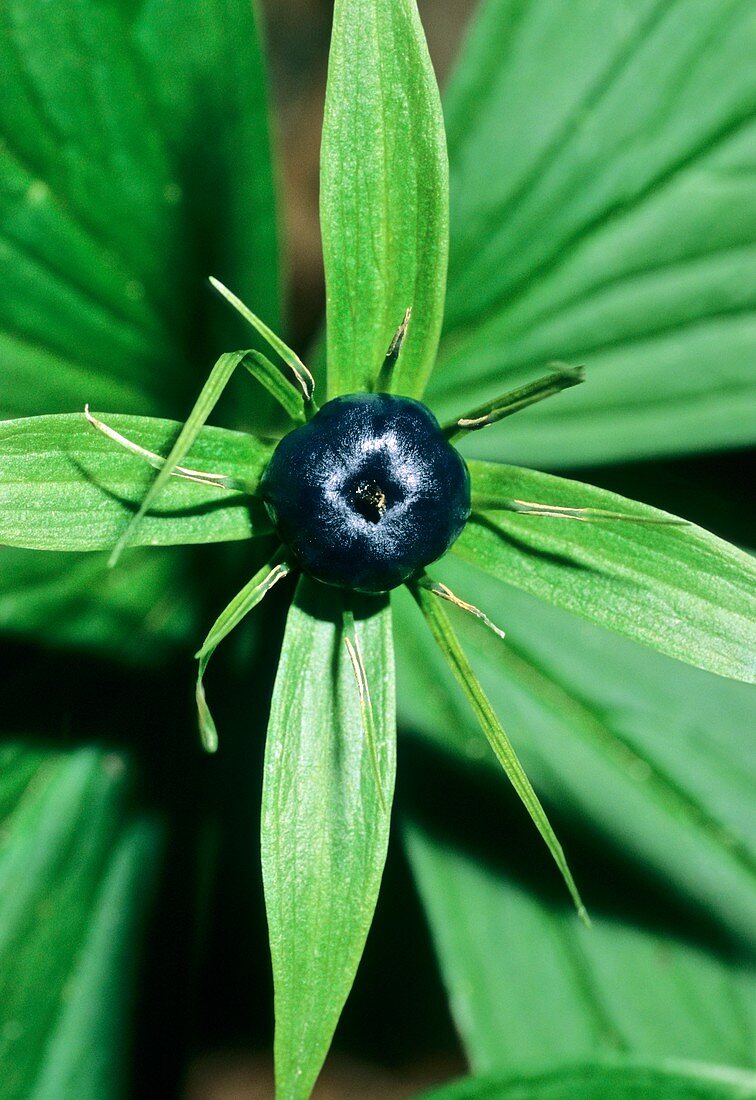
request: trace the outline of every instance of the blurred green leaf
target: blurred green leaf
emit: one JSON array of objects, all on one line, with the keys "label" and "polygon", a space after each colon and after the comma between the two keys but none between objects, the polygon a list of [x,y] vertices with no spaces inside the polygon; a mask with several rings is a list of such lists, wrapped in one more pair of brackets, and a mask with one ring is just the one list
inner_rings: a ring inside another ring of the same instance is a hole
[{"label": "blurred green leaf", "polygon": [[424,1095],[425,1100],[652,1100],[752,1100],[756,1092],[756,1080],[753,1074],[732,1070],[727,1066],[697,1064],[677,1066],[609,1065],[598,1063],[567,1067],[550,1073],[522,1078],[498,1077],[464,1080]]},{"label": "blurred green leaf", "polygon": [[755,105],[752,6],[749,0],[637,0],[574,0],[567,9],[544,0],[488,0],[481,7],[445,98],[453,202],[447,308],[441,354],[428,397],[445,419],[539,373],[554,357],[587,366],[588,385],[524,413],[503,430],[470,440],[470,453],[539,467],[688,452],[747,443],[754,435],[756,388],[752,366],[756,262],[752,236]]},{"label": "blurred green leaf", "polygon": [[[89,400],[95,408],[180,416],[219,347],[228,347],[229,319],[204,283],[212,270],[229,279],[267,318],[278,319],[276,224],[268,143],[264,79],[251,6],[244,0],[194,0],[132,5],[120,0],[49,5],[42,0],[9,0],[0,11],[0,69],[4,73],[0,112],[0,266],[4,290],[0,304],[0,417],[73,411]],[[91,578],[93,563],[66,562],[67,582],[60,586],[60,560],[46,559],[48,618],[5,615],[8,628],[48,636],[46,624],[76,613],[76,604],[90,597],[71,583],[74,573]],[[14,573],[32,571],[42,584],[40,566],[24,551],[4,552],[0,603],[15,603],[8,587]],[[260,394],[240,385],[238,407],[261,408]],[[147,589],[141,596],[144,614],[155,596]],[[108,645],[107,632],[100,632],[99,644]]]},{"label": "blurred green leaf", "polygon": [[[198,372],[206,373],[210,349],[198,336],[197,302],[217,308],[203,281],[230,253],[244,277],[242,289],[269,316],[277,317],[276,250],[263,78],[251,9],[241,0],[141,5],[137,23],[132,6],[122,2],[65,4],[50,12],[43,0],[10,0],[3,8],[4,32],[0,52],[5,79],[0,124],[5,138],[0,155],[0,257],[6,286],[0,309],[3,371],[0,386],[0,413],[5,416],[70,410],[88,401],[108,409],[130,402],[141,413],[167,411],[167,401],[191,393]],[[229,144],[238,156],[229,161]],[[218,186],[204,189],[209,177]]]},{"label": "blurred green leaf", "polygon": [[151,893],[160,838],[156,823],[132,816],[128,803],[129,769],[123,756],[88,748],[65,753],[6,743],[0,750],[0,1090],[3,1100],[56,1100],[68,1096],[89,1100],[122,1097],[129,1074],[130,1018],[139,945],[146,905]]},{"label": "blurred green leaf", "polygon": [[[493,865],[414,825],[407,832],[409,855],[431,926],[455,1020],[472,1065],[477,1073],[535,1071],[553,1065],[627,1054],[653,1062],[669,1057],[750,1066],[756,1037],[756,976],[751,965],[734,951],[720,952],[685,939],[689,929],[669,926],[667,915],[657,910],[653,927],[642,927],[631,916],[602,911],[599,901],[591,904],[592,928],[587,931],[569,910],[533,895],[513,877],[505,858],[500,866]],[[599,880],[609,875],[600,864],[596,868]]]},{"label": "blurred green leaf", "polygon": [[[111,548],[124,531],[155,475],[150,465],[94,429],[81,414],[64,414],[0,423],[0,544],[48,550],[93,550]],[[239,492],[175,478],[169,482],[156,505],[138,529],[138,544],[150,546],[245,539],[271,530],[261,505]],[[197,471],[223,474],[253,486],[261,476],[272,449],[248,434],[204,427],[185,462]],[[149,451],[167,455],[182,426],[174,422],[142,417],[112,415],[106,424]]]},{"label": "blurred green leaf", "polygon": [[[673,516],[598,488],[522,468],[472,462],[470,466],[474,508],[476,496],[487,511],[474,515],[454,547],[454,552],[493,575],[590,620],[703,669],[751,682],[756,678],[756,566],[752,557],[695,525],[677,526],[663,524]],[[601,509],[638,517],[639,523],[614,518],[592,522],[487,509],[510,505],[512,501]]]},{"label": "blurred green leaf", "polygon": [[[189,219],[188,231],[196,275],[195,285],[184,305],[189,320],[192,299],[202,300],[201,315],[214,333],[207,365],[220,352],[245,343],[246,326],[231,327],[229,311],[212,307],[212,298],[204,293],[204,281],[211,273],[219,276],[276,329],[281,321],[277,202],[269,145],[269,109],[265,59],[261,44],[263,28],[258,4],[245,0],[152,0],[134,7],[125,0],[118,0],[127,18],[132,18],[131,37],[150,73],[150,106],[159,113],[159,126],[181,175],[180,182]],[[258,425],[266,423],[265,403],[239,386],[242,415]]]},{"label": "blurred green leaf", "polygon": [[407,307],[413,307],[412,322],[400,356],[392,372],[391,390],[420,397],[435,359],[443,312],[448,244],[448,174],[444,129],[438,90],[414,0],[339,0],[335,3],[321,154],[321,226],[326,277],[328,364],[328,397],[371,388]]},{"label": "blurred green leaf", "polygon": [[[275,685],[266,745],[262,809],[262,860],[275,990],[277,1095],[289,1100],[308,1097],[322,1065],[358,965],[372,919],[386,855],[395,764],[395,709],[391,617],[384,597],[354,598],[355,627],[371,693],[375,740],[375,760],[364,732],[357,683],[342,634],[342,593],[304,579],[290,611]],[[376,760],[384,799],[376,786]]]},{"label": "blurred green leaf", "polygon": [[118,658],[139,665],[164,658],[189,638],[195,638],[201,628],[199,604],[186,596],[196,579],[186,548],[134,549],[114,571],[106,568],[106,555],[28,551],[24,553],[0,546],[0,631],[17,636],[44,636],[45,641],[58,646],[118,653]]},{"label": "blurred green leaf", "polygon": [[[549,808],[588,823],[628,857],[643,866],[696,910],[700,908],[750,943],[756,902],[756,840],[752,810],[753,762],[745,733],[753,724],[753,688],[696,670],[585,622],[448,559],[443,564],[444,579],[461,595],[474,591],[477,602],[507,627],[507,640],[503,644],[476,623],[457,616],[465,647],[488,695],[506,725],[522,763]],[[432,739],[459,760],[499,768],[406,596],[394,601],[400,715],[404,728]]]}]

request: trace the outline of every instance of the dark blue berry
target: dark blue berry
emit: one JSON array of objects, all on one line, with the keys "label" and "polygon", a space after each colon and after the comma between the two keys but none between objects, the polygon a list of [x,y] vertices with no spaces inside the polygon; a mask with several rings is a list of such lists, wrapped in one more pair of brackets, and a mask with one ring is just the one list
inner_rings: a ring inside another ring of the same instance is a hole
[{"label": "dark blue berry", "polygon": [[278,533],[298,564],[310,575],[326,583],[367,593],[392,590],[445,553],[460,533],[470,513],[470,481],[465,461],[446,439],[429,408],[412,399],[384,394],[355,394],[331,399],[310,422],[292,431],[279,442],[262,481],[261,494]]}]

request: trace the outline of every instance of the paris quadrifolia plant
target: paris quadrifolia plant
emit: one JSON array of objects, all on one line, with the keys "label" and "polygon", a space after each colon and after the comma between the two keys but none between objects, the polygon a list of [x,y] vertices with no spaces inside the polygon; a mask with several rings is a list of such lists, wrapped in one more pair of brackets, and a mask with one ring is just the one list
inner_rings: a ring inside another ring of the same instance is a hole
[{"label": "paris quadrifolia plant", "polygon": [[[501,624],[516,632],[499,607],[478,607],[475,592],[451,590],[443,580],[443,556],[449,551],[491,573],[682,660],[738,679],[753,677],[745,634],[731,628],[750,565],[745,555],[689,523],[608,492],[530,470],[464,458],[465,441],[480,430],[506,432],[505,418],[584,382],[582,366],[560,362],[560,347],[530,382],[469,409],[461,392],[457,417],[441,424],[422,398],[437,352],[443,314],[448,246],[448,168],[439,95],[414,0],[336,0],[321,155],[321,221],[327,292],[326,369],[317,378],[277,334],[215,277],[210,284],[254,329],[254,349],[229,352],[218,359],[184,425],[99,411],[12,422],[4,426],[23,504],[6,510],[0,542],[44,549],[110,549],[112,567],[131,546],[259,539],[268,557],[213,623],[197,653],[196,697],[202,744],[214,753],[220,741],[205,692],[204,676],[216,647],[286,577],[295,579],[268,723],[262,802],[262,863],[275,989],[275,1061],[279,1095],[287,1100],[308,1096],[325,1058],[360,959],[375,906],[387,850],[396,758],[391,592],[407,586],[510,782],[543,838],[583,919],[589,920],[559,842],[502,726],[456,636],[454,616],[470,614],[507,644]],[[287,430],[274,440],[205,425],[234,372],[241,367],[277,402]],[[159,471],[142,498],[145,462]],[[51,500],[52,485],[66,481],[65,499]]]}]

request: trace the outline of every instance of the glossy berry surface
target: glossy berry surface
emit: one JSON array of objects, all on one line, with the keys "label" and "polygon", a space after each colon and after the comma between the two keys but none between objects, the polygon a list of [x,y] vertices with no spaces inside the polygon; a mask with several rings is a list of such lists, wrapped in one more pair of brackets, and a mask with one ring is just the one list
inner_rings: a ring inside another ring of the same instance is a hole
[{"label": "glossy berry surface", "polygon": [[384,592],[397,586],[445,553],[460,533],[470,513],[470,481],[465,461],[445,438],[434,415],[426,406],[412,399],[385,394],[356,394],[331,399],[308,423],[291,432],[279,442],[262,481],[261,494],[278,533],[298,564],[310,575],[328,584],[365,592]]}]

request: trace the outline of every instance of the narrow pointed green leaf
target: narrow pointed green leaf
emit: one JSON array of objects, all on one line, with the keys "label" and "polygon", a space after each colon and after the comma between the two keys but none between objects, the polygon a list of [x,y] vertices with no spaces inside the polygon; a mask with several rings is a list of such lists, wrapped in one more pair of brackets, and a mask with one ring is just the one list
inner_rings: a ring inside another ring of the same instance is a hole
[{"label": "narrow pointed green leaf", "polygon": [[[507,724],[525,768],[544,797],[564,815],[575,816],[627,859],[630,868],[650,870],[682,906],[704,912],[733,938],[751,944],[756,903],[756,835],[753,811],[754,761],[749,740],[743,733],[753,725],[753,687],[692,668],[547,604],[475,570],[450,556],[442,563],[444,579],[458,591],[475,590],[476,596],[489,610],[506,609],[508,636],[504,644],[461,616],[458,624],[466,649],[494,707],[507,715]],[[498,777],[499,766],[410,600],[398,598],[395,607],[400,714],[405,728],[434,741],[460,764],[487,768]]]},{"label": "narrow pointed green leaf", "polygon": [[586,911],[568,866],[561,846],[554,833],[543,808],[522,767],[510,741],[496,716],[477,678],[456,637],[446,614],[434,594],[420,586],[413,588],[413,594],[424,615],[434,637],[458,683],[461,687],[492,749],[548,848],[565,882],[581,918],[587,922]]},{"label": "narrow pointed green leaf", "polygon": [[[631,897],[622,889],[623,913],[613,911],[615,886],[619,872],[608,849],[590,848],[595,880],[591,930],[583,929],[573,914],[523,878],[522,862],[503,851],[497,864],[435,835],[430,827],[413,823],[407,834],[408,853],[429,920],[455,1021],[475,1072],[536,1072],[547,1064],[629,1055],[654,1061],[675,1058],[749,1067],[755,1034],[756,978],[750,960],[730,945],[691,936],[691,921],[672,906],[665,908],[648,879],[635,879]],[[654,909],[649,920],[649,895]]]},{"label": "narrow pointed green leaf", "polygon": [[[144,496],[155,474],[148,463],[95,430],[81,413],[28,418],[0,423],[0,545],[67,551],[111,549]],[[136,533],[140,544],[150,546],[245,539],[271,531],[263,507],[240,492],[173,478]],[[254,490],[270,457],[271,447],[246,434],[205,426],[193,444],[189,458],[196,470],[225,474]],[[109,426],[150,451],[167,454],[182,425],[149,417],[107,416]]]},{"label": "narrow pointed green leaf", "polygon": [[567,1066],[521,1077],[509,1075],[466,1079],[423,1095],[425,1100],[609,1100],[709,1100],[751,1100],[756,1092],[756,1076],[748,1071],[717,1064],[708,1065],[696,1062],[686,1064],[671,1064],[652,1065],[620,1063],[614,1065],[598,1062]]},{"label": "narrow pointed green leaf", "polygon": [[703,669],[751,682],[756,674],[756,567],[753,558],[695,525],[680,526],[663,522],[675,517],[604,490],[521,468],[470,462],[473,492],[484,497],[487,504],[511,499],[575,508],[598,508],[638,517],[641,523],[610,519],[589,523],[558,517],[490,511],[474,516],[454,547],[456,553],[493,575],[597,623]]},{"label": "narrow pointed green leaf", "polygon": [[328,396],[370,389],[382,366],[389,345],[408,307],[412,307],[412,322],[389,384],[391,391],[420,397],[435,359],[443,312],[448,244],[448,174],[443,123],[437,86],[414,0],[337,0],[335,5],[321,154],[321,226],[326,277]]},{"label": "narrow pointed green leaf", "polygon": [[55,1100],[69,1095],[94,1100],[120,1100],[130,1075],[130,1024],[146,906],[154,889],[154,876],[161,843],[158,824],[133,814],[128,797],[132,769],[122,756],[89,748],[57,753],[20,743],[6,743],[0,750],[0,1070],[3,1096]]},{"label": "narrow pointed green leaf", "polygon": [[305,408],[303,395],[297,391],[276,366],[260,352],[250,351],[241,364],[252,374],[285,411],[287,415],[295,424],[305,422]]},{"label": "narrow pointed green leaf", "polygon": [[291,567],[275,558],[263,566],[234,598],[215,621],[196,656],[199,662],[195,692],[202,742],[206,751],[212,753],[218,749],[218,739],[216,727],[206,700],[203,680],[209,661],[217,647],[240,622],[260,603],[275,584],[289,573]]},{"label": "narrow pointed green leaf", "polygon": [[447,585],[435,581],[426,574],[422,574],[417,580],[417,584],[442,599],[455,606],[469,615],[473,616],[502,640],[506,638],[504,630],[497,626],[481,609],[457,596]]},{"label": "narrow pointed green leaf", "polygon": [[343,594],[303,579],[289,614],[273,699],[266,746],[262,812],[262,860],[275,990],[277,1095],[283,1100],[306,1100],[318,1075],[357,968],[372,919],[386,854],[395,764],[394,676],[390,611],[385,597],[361,598],[353,605],[356,632],[369,684],[375,732],[375,751],[386,808],[381,805],[374,765],[364,732],[358,688],[342,632]]},{"label": "narrow pointed green leaf", "polygon": [[554,364],[555,369],[549,374],[485,402],[475,409],[458,416],[444,427],[444,434],[452,442],[465,437],[470,431],[477,431],[490,426],[532,405],[557,395],[561,392],[585,381],[585,375],[582,367],[572,368],[567,365]]},{"label": "narrow pointed green leaf", "polygon": [[266,324],[254,313],[232,292],[212,275],[209,280],[214,289],[239,313],[280,357],[287,365],[293,376],[294,381],[300,390],[304,399],[309,405],[312,401],[314,388],[314,380],[309,370],[294,351]]},{"label": "narrow pointed green leaf", "polygon": [[609,0],[572,0],[567,6],[540,0],[486,0],[481,4],[445,96],[452,194],[452,231],[445,333],[428,396],[443,419],[458,415],[460,389],[472,406],[508,385],[523,384],[554,357],[586,365],[588,384],[511,419],[505,432],[480,434],[470,441],[471,454],[540,467],[692,452],[752,442],[756,417],[756,380],[753,369],[756,258],[752,235],[754,111],[752,4],[747,0],[642,0],[628,5]]}]

